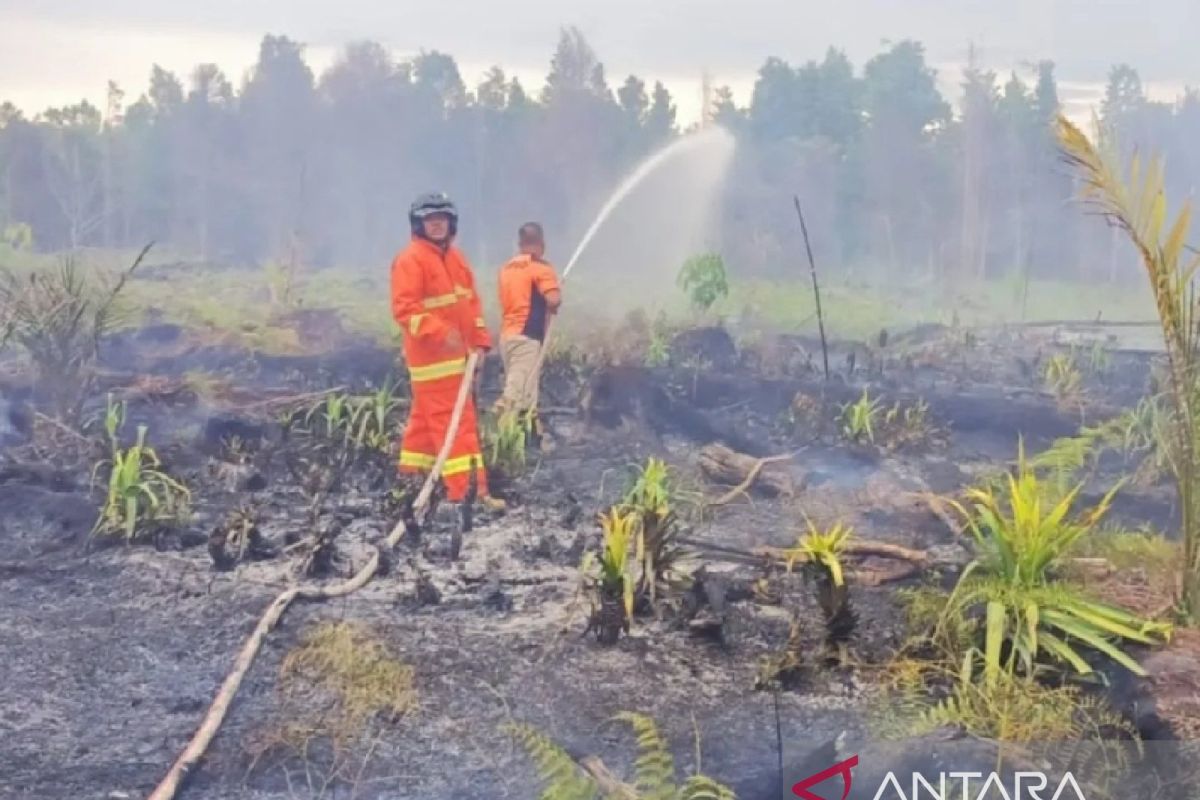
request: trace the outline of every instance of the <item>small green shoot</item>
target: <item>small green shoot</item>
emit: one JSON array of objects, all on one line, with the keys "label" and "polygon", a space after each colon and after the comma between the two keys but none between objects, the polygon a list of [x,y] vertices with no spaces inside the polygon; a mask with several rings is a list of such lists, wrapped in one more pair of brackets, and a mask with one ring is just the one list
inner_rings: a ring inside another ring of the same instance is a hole
[{"label": "small green shoot", "polygon": [[106,497],[92,534],[119,535],[130,541],[148,524],[184,518],[188,512],[191,498],[189,490],[182,483],[163,472],[157,454],[145,442],[147,427],[142,425],[138,427],[136,443],[123,450],[115,445],[111,459],[96,465],[92,479],[105,464],[109,465],[109,479]]},{"label": "small green shoot", "polygon": [[843,405],[841,416],[843,435],[852,442],[860,442],[865,441],[875,443],[875,430],[882,414],[883,408],[879,400],[870,398],[868,390],[864,389],[859,401]]}]

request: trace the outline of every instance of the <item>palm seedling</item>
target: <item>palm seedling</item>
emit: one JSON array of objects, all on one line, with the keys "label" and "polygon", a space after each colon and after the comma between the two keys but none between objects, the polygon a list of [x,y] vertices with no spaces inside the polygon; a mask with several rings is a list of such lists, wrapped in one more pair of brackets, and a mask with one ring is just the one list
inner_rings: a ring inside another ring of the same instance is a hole
[{"label": "palm seedling", "polygon": [[672,489],[671,484],[670,469],[664,460],[651,457],[644,466],[638,468],[638,475],[626,495],[624,504],[636,510],[641,514],[655,514],[664,515],[670,511]]},{"label": "palm seedling", "polygon": [[630,787],[610,782],[601,785],[563,748],[538,730],[526,724],[516,723],[506,726],[506,731],[516,739],[534,763],[544,787],[540,797],[544,800],[627,800],[630,796],[652,800],[737,800],[731,789],[698,772],[690,776],[681,784],[677,784],[675,763],[667,742],[651,718],[635,713],[621,713],[615,718],[629,724],[635,734],[638,752],[634,765],[634,785]]},{"label": "palm seedling", "polygon": [[72,256],[65,257],[58,270],[37,272],[27,276],[0,269],[0,346],[10,341],[20,346],[28,355],[36,371],[38,388],[47,395],[57,415],[69,422],[78,421],[84,403],[95,381],[94,367],[103,339],[128,319],[128,309],[119,302],[122,291],[151,248],[148,244],[129,267],[109,280],[84,271]]},{"label": "palm seedling", "polygon": [[185,515],[190,501],[190,493],[184,485],[161,470],[161,462],[153,449],[145,444],[146,426],[138,426],[137,438],[134,444],[123,450],[115,445],[111,459],[97,464],[92,477],[105,465],[109,465],[109,478],[106,498],[92,533],[121,535],[129,541],[149,523],[181,518]]},{"label": "palm seedling", "polygon": [[387,447],[386,425],[382,430],[375,426],[376,414],[380,411],[385,422],[390,410],[386,396],[354,397],[343,392],[326,396],[305,411],[286,414],[283,421],[284,438],[292,444],[284,453],[285,462],[297,483],[309,498],[309,510],[314,519],[329,495],[338,490],[354,465],[360,464],[365,456],[373,453],[379,457]]},{"label": "palm seedling", "polygon": [[357,446],[386,451],[391,441],[389,434],[392,414],[402,402],[394,396],[394,387],[389,377],[378,389],[367,395],[353,400],[354,409],[351,415],[355,422],[353,437]]},{"label": "palm seedling", "polygon": [[636,559],[641,571],[636,593],[640,596],[647,596],[652,603],[656,600],[658,587],[669,575],[683,552],[678,542],[679,530],[672,504],[675,490],[668,465],[662,459],[650,458],[645,465],[639,468],[638,475],[621,505],[636,516]]},{"label": "palm seedling", "polygon": [[843,435],[852,442],[859,442],[865,440],[872,443],[875,441],[875,431],[882,409],[880,401],[871,399],[865,388],[858,401],[843,406],[841,415]]},{"label": "palm seedling", "polygon": [[1008,476],[1007,485],[1001,490],[991,487],[969,491],[970,509],[955,503],[978,549],[978,557],[965,569],[946,606],[939,629],[955,618],[982,611],[985,619],[983,658],[985,679],[994,685],[1001,671],[1012,674],[1019,669],[1029,676],[1044,659],[1068,666],[1082,676],[1094,672],[1079,650],[1085,648],[1105,655],[1139,675],[1145,674],[1135,660],[1118,645],[1122,641],[1151,645],[1170,636],[1171,626],[1146,620],[1134,614],[1088,597],[1081,588],[1059,577],[1064,560],[1079,540],[1091,533],[1107,511],[1118,486],[1109,492],[1093,509],[1072,516],[1072,507],[1083,485],[1076,486],[1055,500],[1049,498],[1021,447],[1016,474]]},{"label": "palm seedling", "polygon": [[831,647],[841,647],[847,642],[857,625],[857,616],[850,603],[842,559],[847,543],[853,534],[853,529],[838,522],[826,530],[820,529],[809,519],[806,532],[798,540],[796,546],[786,552],[786,565],[790,573],[800,561],[806,575],[815,579],[816,598],[822,611],[826,628],[826,643]]},{"label": "palm seedling", "polygon": [[314,411],[320,410],[320,415],[324,423],[325,436],[330,439],[334,439],[339,434],[352,430],[354,405],[350,397],[345,394],[333,394],[326,398],[323,403],[314,407]]},{"label": "palm seedling", "polygon": [[111,394],[107,396],[106,411],[104,419],[104,428],[111,450],[115,453],[119,447],[118,435],[126,420],[126,405],[124,401],[114,403]]},{"label": "palm seedling", "polygon": [[1167,389],[1173,412],[1166,440],[1167,459],[1176,482],[1184,544],[1182,568],[1183,604],[1190,615],[1200,616],[1200,395],[1200,322],[1194,285],[1200,258],[1188,245],[1192,206],[1185,202],[1173,220],[1168,220],[1163,164],[1158,157],[1145,164],[1135,155],[1126,174],[1113,153],[1100,151],[1074,124],[1060,115],[1057,126],[1058,139],[1064,158],[1079,176],[1083,199],[1128,237],[1140,256],[1153,292],[1166,347],[1168,372]]},{"label": "palm seedling", "polygon": [[923,399],[918,399],[916,403],[909,405],[903,405],[898,402],[882,412],[882,423],[880,427],[888,449],[894,449],[909,445],[928,443],[935,438],[937,431],[930,418],[929,404]]},{"label": "palm seedling", "polygon": [[1060,353],[1053,356],[1047,360],[1043,369],[1043,378],[1047,389],[1061,402],[1067,402],[1078,398],[1082,382],[1082,377],[1073,354],[1064,354]]},{"label": "palm seedling", "polygon": [[1112,370],[1113,362],[1111,353],[1101,342],[1097,341],[1093,345],[1089,352],[1088,367],[1091,374],[1098,376],[1103,376],[1109,374]]},{"label": "palm seedling", "polygon": [[1135,480],[1148,483],[1168,469],[1168,433],[1171,422],[1169,409],[1164,408],[1161,396],[1141,399],[1137,406],[1109,420],[1081,428],[1076,435],[1055,440],[1049,448],[1033,457],[1030,462],[1039,473],[1054,480],[1041,482],[1051,492],[1043,498],[1060,498],[1077,479],[1077,475],[1086,468],[1094,467],[1103,453],[1114,450],[1127,460],[1134,459]]},{"label": "palm seedling", "polygon": [[630,558],[634,543],[636,524],[636,515],[614,507],[606,514],[601,514],[600,521],[603,533],[602,550],[598,557],[590,552],[586,553],[581,568],[587,582],[594,588],[597,598],[588,625],[588,632],[594,631],[601,644],[614,644],[622,631],[628,634],[633,611],[634,587]]},{"label": "palm seedling", "polygon": [[512,410],[501,413],[496,419],[494,429],[490,431],[489,466],[508,476],[519,476],[526,468],[528,440],[531,431],[532,419],[531,414]]}]

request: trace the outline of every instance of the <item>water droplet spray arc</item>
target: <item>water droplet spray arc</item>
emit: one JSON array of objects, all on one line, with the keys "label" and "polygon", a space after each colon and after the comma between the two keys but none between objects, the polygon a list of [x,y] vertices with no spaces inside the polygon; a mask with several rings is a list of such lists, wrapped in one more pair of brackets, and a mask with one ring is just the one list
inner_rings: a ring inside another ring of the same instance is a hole
[{"label": "water droplet spray arc", "polygon": [[597,233],[619,205],[641,184],[665,164],[689,154],[695,156],[713,160],[715,167],[710,193],[717,189],[731,161],[735,143],[733,135],[723,128],[713,127],[697,133],[686,135],[672,142],[645,159],[618,185],[603,206],[579,243],[563,271],[563,279],[567,277]]}]

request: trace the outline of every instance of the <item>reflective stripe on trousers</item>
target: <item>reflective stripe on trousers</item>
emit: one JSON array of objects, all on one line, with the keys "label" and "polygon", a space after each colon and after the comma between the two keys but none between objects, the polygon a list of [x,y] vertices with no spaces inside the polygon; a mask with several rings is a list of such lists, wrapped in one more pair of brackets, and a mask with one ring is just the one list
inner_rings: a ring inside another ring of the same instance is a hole
[{"label": "reflective stripe on trousers", "polygon": [[427,382],[465,373],[466,357],[458,357],[453,359],[420,366],[409,366],[410,379],[412,383]]},{"label": "reflective stripe on trousers", "polygon": [[[448,380],[432,381],[426,382],[414,381],[412,388],[413,401],[403,436],[399,466],[401,472],[428,472],[433,466],[445,440],[461,381]],[[474,467],[478,465],[476,486],[479,496],[488,495],[487,478],[478,435],[476,413],[473,398],[468,394],[457,433],[451,443],[449,457],[443,466],[442,478],[447,488],[448,500],[458,502],[465,498]]]}]

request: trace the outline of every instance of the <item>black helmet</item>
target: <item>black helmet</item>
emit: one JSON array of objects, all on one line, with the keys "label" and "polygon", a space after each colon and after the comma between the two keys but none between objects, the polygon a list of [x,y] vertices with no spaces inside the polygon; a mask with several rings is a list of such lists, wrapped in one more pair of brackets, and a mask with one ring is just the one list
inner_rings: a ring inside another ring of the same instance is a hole
[{"label": "black helmet", "polygon": [[457,232],[458,213],[453,202],[447,194],[438,192],[423,194],[417,197],[411,205],[409,215],[412,232],[416,235],[421,235],[423,231],[421,221],[427,216],[439,213],[447,215],[449,219],[449,234],[452,238]]}]

